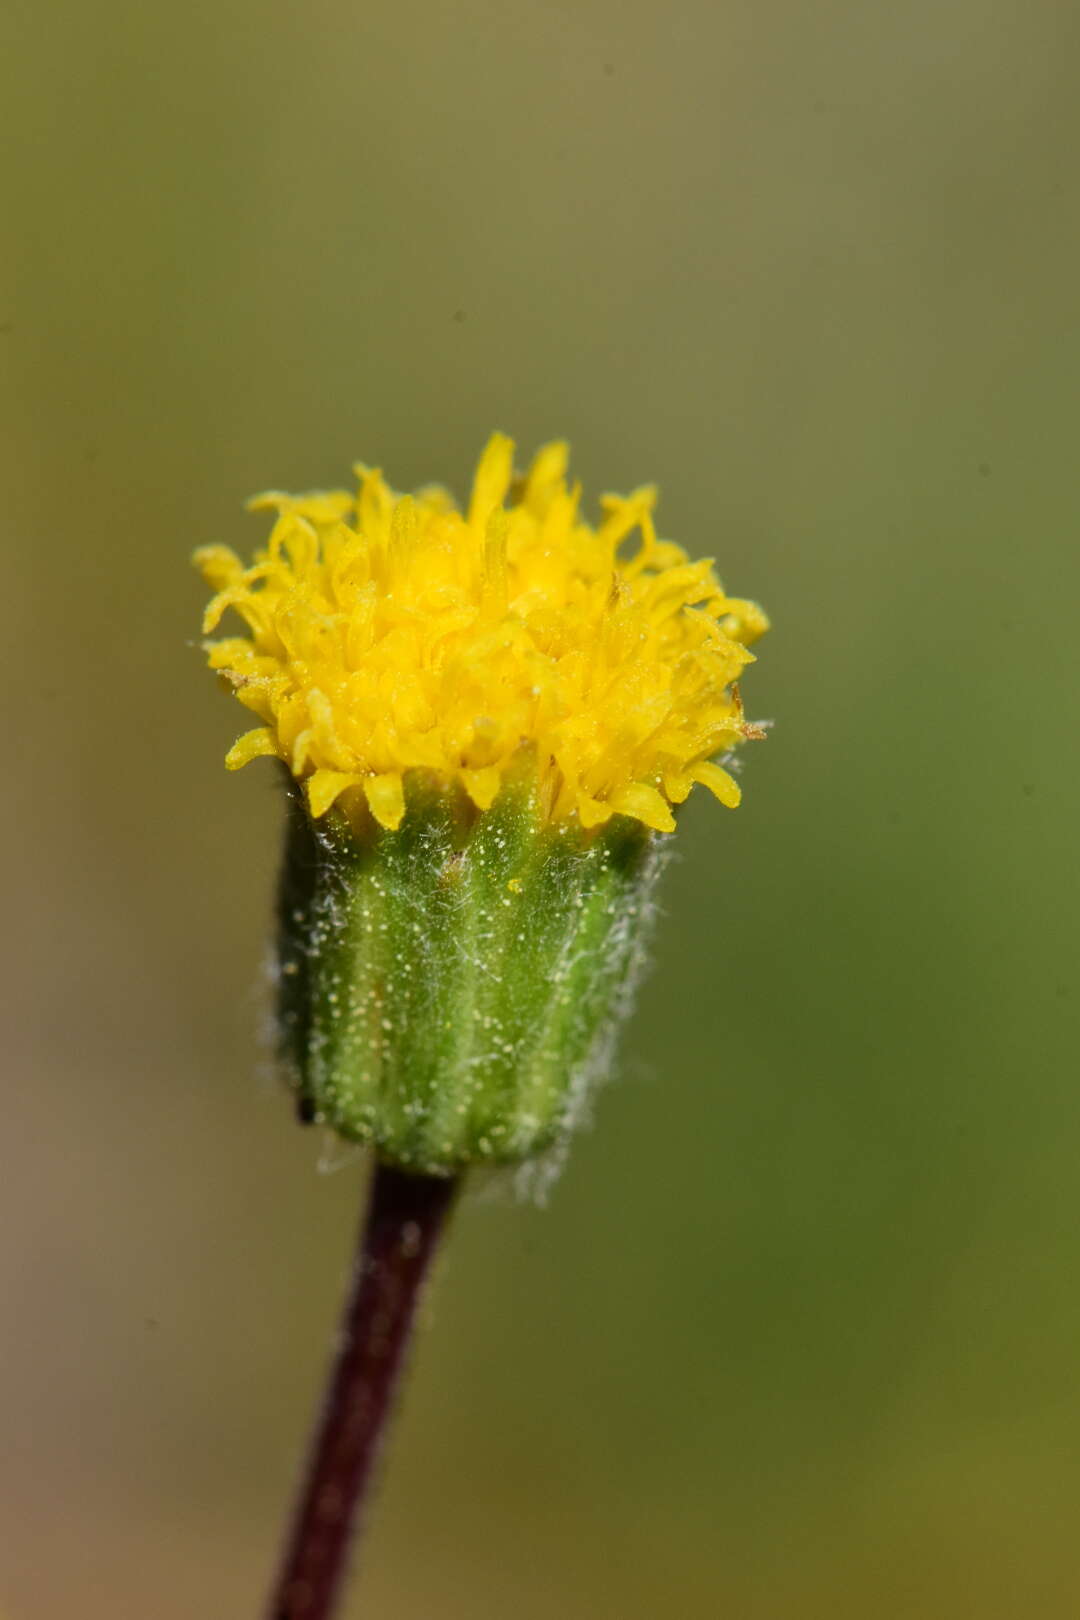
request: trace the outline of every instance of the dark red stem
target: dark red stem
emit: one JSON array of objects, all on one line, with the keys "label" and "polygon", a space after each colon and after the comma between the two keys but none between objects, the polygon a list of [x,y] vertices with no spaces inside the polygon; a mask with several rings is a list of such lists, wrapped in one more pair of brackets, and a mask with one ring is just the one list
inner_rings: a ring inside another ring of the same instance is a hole
[{"label": "dark red stem", "polygon": [[361,1229],[353,1279],[342,1327],[341,1340],[285,1554],[267,1613],[268,1620],[330,1620],[339,1598],[350,1544],[354,1540],[408,1340],[419,1292],[457,1189],[456,1180],[411,1174],[377,1164]]}]

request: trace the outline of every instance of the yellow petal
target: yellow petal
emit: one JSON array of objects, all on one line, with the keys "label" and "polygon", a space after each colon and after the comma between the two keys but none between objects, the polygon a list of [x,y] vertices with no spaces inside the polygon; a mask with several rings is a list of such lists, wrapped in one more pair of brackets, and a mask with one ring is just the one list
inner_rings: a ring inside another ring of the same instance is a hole
[{"label": "yellow petal", "polygon": [[222,545],[210,545],[196,549],[193,555],[193,561],[205,580],[216,592],[238,582],[244,570],[242,562],[230,548]]},{"label": "yellow petal", "polygon": [[663,778],[664,791],[668,799],[674,804],[680,804],[685,801],[693,787],[693,779],[684,772],[665,772]]},{"label": "yellow petal", "polygon": [[305,768],[314,738],[313,728],[306,727],[298,733],[293,742],[291,751],[290,766],[294,775],[300,778]]},{"label": "yellow petal", "polygon": [[390,550],[391,565],[399,569],[407,567],[416,549],[419,526],[416,501],[407,495],[400,498],[394,506],[391,519]]},{"label": "yellow petal", "polygon": [[324,815],[342,792],[358,783],[359,779],[355,774],[327,769],[317,769],[306,782],[306,789],[311,815],[316,819]]},{"label": "yellow petal", "polygon": [[741,800],[741,789],[733,777],[719,766],[709,762],[701,762],[691,767],[688,774],[696,781],[707,787],[727,808],[737,808]]},{"label": "yellow petal", "polygon": [[500,617],[505,614],[507,603],[507,553],[508,519],[501,507],[493,510],[488,519],[485,536],[483,598],[485,607],[494,615]]},{"label": "yellow petal", "polygon": [[502,770],[498,765],[477,769],[463,769],[460,773],[461,780],[469,797],[477,808],[482,811],[489,809],[497,796],[501,784]]},{"label": "yellow petal", "polygon": [[636,819],[656,831],[671,832],[675,830],[675,822],[669,805],[656,788],[644,783],[631,783],[611,796],[609,802],[613,810]]},{"label": "yellow petal", "polygon": [[583,794],[576,803],[580,822],[583,829],[590,830],[607,822],[613,813],[612,805]]},{"label": "yellow petal", "polygon": [[329,525],[344,517],[354,507],[353,497],[345,491],[315,491],[302,495],[291,495],[278,491],[271,490],[249,498],[245,503],[245,509],[250,512],[259,512],[265,510],[275,510],[282,514],[294,515],[320,525]]},{"label": "yellow petal", "polygon": [[215,629],[226,611],[238,594],[238,589],[231,586],[218,591],[208,604],[204,612],[201,627],[203,635],[208,635]]},{"label": "yellow petal", "polygon": [[514,443],[504,434],[494,432],[483,452],[475,473],[468,515],[469,523],[484,527],[493,509],[502,505],[511,483]]},{"label": "yellow petal", "polygon": [[267,727],[259,727],[248,731],[237,740],[227,754],[225,761],[226,768],[230,770],[238,770],[255,758],[263,756],[278,756],[278,749],[274,731]]},{"label": "yellow petal", "polygon": [[725,616],[724,629],[744,646],[757,639],[770,628],[770,622],[767,616],[757,603],[743,599],[727,599],[724,603]]},{"label": "yellow petal", "polygon": [[522,502],[539,516],[545,515],[553,494],[564,482],[568,466],[569,448],[565,441],[555,441],[542,447],[536,454],[528,472]]},{"label": "yellow petal", "polygon": [[363,788],[373,815],[380,825],[389,830],[397,830],[404,816],[404,800],[401,772],[390,772],[363,778]]}]

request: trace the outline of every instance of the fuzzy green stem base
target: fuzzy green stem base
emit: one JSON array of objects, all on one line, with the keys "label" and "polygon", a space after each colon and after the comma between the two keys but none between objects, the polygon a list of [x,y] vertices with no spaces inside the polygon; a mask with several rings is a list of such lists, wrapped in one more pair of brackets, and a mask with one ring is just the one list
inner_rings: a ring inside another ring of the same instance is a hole
[{"label": "fuzzy green stem base", "polygon": [[410,1334],[418,1296],[459,1185],[454,1178],[411,1174],[380,1163],[375,1167],[368,1206],[361,1226],[353,1279],[343,1321],[340,1343],[290,1535],[268,1609],[267,1620],[329,1620],[336,1611],[349,1551],[355,1538]]}]

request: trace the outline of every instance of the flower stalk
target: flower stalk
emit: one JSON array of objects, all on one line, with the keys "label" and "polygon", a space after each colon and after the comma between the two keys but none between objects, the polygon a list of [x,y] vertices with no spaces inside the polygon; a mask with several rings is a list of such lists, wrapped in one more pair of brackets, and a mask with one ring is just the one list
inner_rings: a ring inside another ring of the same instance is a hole
[{"label": "flower stalk", "polygon": [[362,1223],[338,1349],[297,1506],[295,1518],[267,1611],[267,1620],[328,1620],[335,1613],[350,1550],[355,1539],[412,1329],[418,1298],[459,1187],[457,1178],[411,1174],[380,1162],[375,1166],[368,1203]]}]

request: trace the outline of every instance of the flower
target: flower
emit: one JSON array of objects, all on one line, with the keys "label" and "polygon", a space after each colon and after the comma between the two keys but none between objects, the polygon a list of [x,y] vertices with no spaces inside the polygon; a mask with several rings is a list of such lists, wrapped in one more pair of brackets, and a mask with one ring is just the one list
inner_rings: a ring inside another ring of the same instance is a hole
[{"label": "flower", "polygon": [[480,1163],[524,1164],[563,1146],[609,1061],[642,964],[653,889],[677,806],[699,782],[732,807],[740,790],[716,758],[762,730],[745,722],[737,681],[767,620],[755,604],[725,596],[709,560],[695,562],[654,530],[655,489],[604,498],[596,528],[579,516],[580,489],[567,485],[565,444],[542,448],[523,479],[513,479],[511,441],[495,434],[481,457],[466,513],[440,488],[395,497],[379,472],[360,466],[358,494],[264,495],[250,504],[277,513],[268,543],[248,568],[227,547],[202,548],[195,560],[217,592],[206,613],[206,633],[233,609],[249,633],[207,642],[209,661],[263,724],[239,738],[225,761],[233,769],[262,754],[277,757],[291,774],[276,951],[278,1045],[302,1120],[323,1122],[349,1140],[372,1143],[384,1164],[443,1177]]},{"label": "flower", "polygon": [[304,785],[311,817],[320,819],[339,801],[355,826],[369,812],[384,830],[401,826],[408,772],[426,771],[448,785],[459,783],[478,811],[488,811],[525,751],[534,763],[539,814],[554,825],[573,818],[587,832],[622,814],[660,833],[674,830],[673,810],[699,782],[733,808],[740,788],[715,759],[760,730],[745,721],[737,683],[768,620],[754,603],[726,596],[708,559],[692,562],[677,544],[656,538],[653,486],[602,499],[602,520],[593,528],[579,515],[580,487],[567,485],[567,446],[557,442],[540,449],[524,478],[513,478],[513,442],[496,433],[480,458],[466,513],[438,486],[396,497],[377,470],[358,465],[359,492],[258,496],[249,506],[277,513],[269,541],[249,568],[226,546],[202,547],[194,560],[216,593],[205,614],[204,633],[212,632],[229,608],[245,622],[249,634],[207,642],[209,661],[263,724],[240,737],[226,757],[231,770],[261,755],[277,756]]}]

